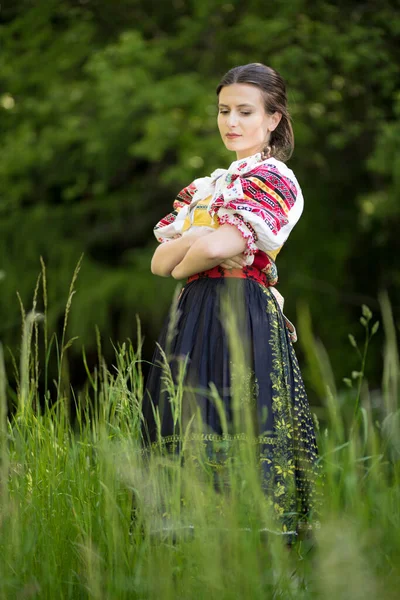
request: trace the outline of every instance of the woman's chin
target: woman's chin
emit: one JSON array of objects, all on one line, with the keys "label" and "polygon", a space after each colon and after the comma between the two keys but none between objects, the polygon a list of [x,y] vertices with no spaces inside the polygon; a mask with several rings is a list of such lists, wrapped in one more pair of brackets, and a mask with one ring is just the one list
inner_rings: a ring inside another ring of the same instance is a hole
[{"label": "woman's chin", "polygon": [[232,143],[232,141],[227,139],[227,140],[224,141],[225,145],[228,150],[235,151],[236,149],[234,143]]},{"label": "woman's chin", "polygon": [[227,140],[225,143],[226,148],[230,151],[238,153],[242,153],[243,151],[243,150],[235,141],[231,141]]}]

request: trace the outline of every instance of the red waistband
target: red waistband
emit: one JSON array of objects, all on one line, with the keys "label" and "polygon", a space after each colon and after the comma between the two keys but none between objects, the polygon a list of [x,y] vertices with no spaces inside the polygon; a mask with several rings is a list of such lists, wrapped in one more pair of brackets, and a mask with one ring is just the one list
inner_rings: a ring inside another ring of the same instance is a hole
[{"label": "red waistband", "polygon": [[216,266],[216,267],[200,273],[190,276],[187,281],[189,283],[197,279],[216,278],[234,278],[251,279],[259,283],[265,287],[269,287],[269,283],[266,274],[254,266],[246,266],[241,269],[225,269],[220,266]]}]

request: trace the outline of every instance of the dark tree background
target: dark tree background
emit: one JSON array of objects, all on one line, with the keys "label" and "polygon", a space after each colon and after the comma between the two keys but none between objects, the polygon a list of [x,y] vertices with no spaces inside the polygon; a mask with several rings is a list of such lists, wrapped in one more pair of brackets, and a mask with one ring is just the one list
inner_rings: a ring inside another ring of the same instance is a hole
[{"label": "dark tree background", "polygon": [[[137,313],[145,334],[145,357],[149,359],[176,283],[152,276],[148,265],[156,244],[152,231],[153,224],[170,209],[175,193],[192,180],[236,159],[226,151],[217,133],[215,87],[223,73],[234,65],[261,61],[278,69],[287,81],[296,140],[295,153],[289,164],[301,183],[306,201],[304,215],[278,259],[280,290],[286,298],[286,312],[294,321],[298,307],[309,305],[314,332],[327,349],[338,384],[359,362],[348,341],[348,333],[360,334],[360,304],[367,303],[379,319],[378,291],[388,290],[398,328],[400,315],[400,74],[400,12],[397,0],[350,0],[336,2],[300,0],[267,2],[259,0],[146,0],[18,0],[1,3],[0,127],[1,131],[0,190],[0,338],[10,352],[18,353],[21,321],[17,290],[28,311],[43,256],[47,269],[50,329],[60,329],[71,276],[82,252],[84,257],[70,319],[69,335],[79,337],[68,352],[72,383],[80,385],[83,379],[82,344],[91,361],[96,355],[95,325],[100,329],[106,359],[112,361],[114,344],[135,337]],[[373,340],[367,373],[373,386],[380,386],[382,334]],[[302,352],[302,339],[297,346],[306,379],[311,368]]]}]

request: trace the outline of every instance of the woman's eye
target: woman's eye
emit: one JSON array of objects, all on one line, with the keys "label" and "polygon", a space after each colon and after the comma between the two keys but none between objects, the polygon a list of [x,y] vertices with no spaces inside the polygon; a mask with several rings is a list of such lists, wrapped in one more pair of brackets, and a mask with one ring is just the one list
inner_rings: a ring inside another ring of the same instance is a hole
[{"label": "woman's eye", "polygon": [[[252,112],[246,111],[240,111],[240,115],[244,116],[248,116],[252,114]],[[225,114],[223,115],[229,114],[230,111],[225,109],[220,109],[219,112],[219,114]]]}]

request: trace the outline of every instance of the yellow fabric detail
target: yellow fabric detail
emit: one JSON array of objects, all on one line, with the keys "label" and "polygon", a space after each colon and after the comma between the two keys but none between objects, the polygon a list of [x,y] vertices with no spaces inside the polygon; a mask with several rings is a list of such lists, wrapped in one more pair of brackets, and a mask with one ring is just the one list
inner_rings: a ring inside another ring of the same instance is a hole
[{"label": "yellow fabric detail", "polygon": [[275,262],[277,256],[282,248],[282,246],[277,249],[273,251],[271,250],[266,251],[266,254]]},{"label": "yellow fabric detail", "polygon": [[219,226],[217,219],[213,220],[208,211],[208,204],[207,199],[198,203],[194,209],[189,213],[184,222],[182,230],[183,232],[187,230],[192,226],[204,226],[211,227],[217,229]]}]

